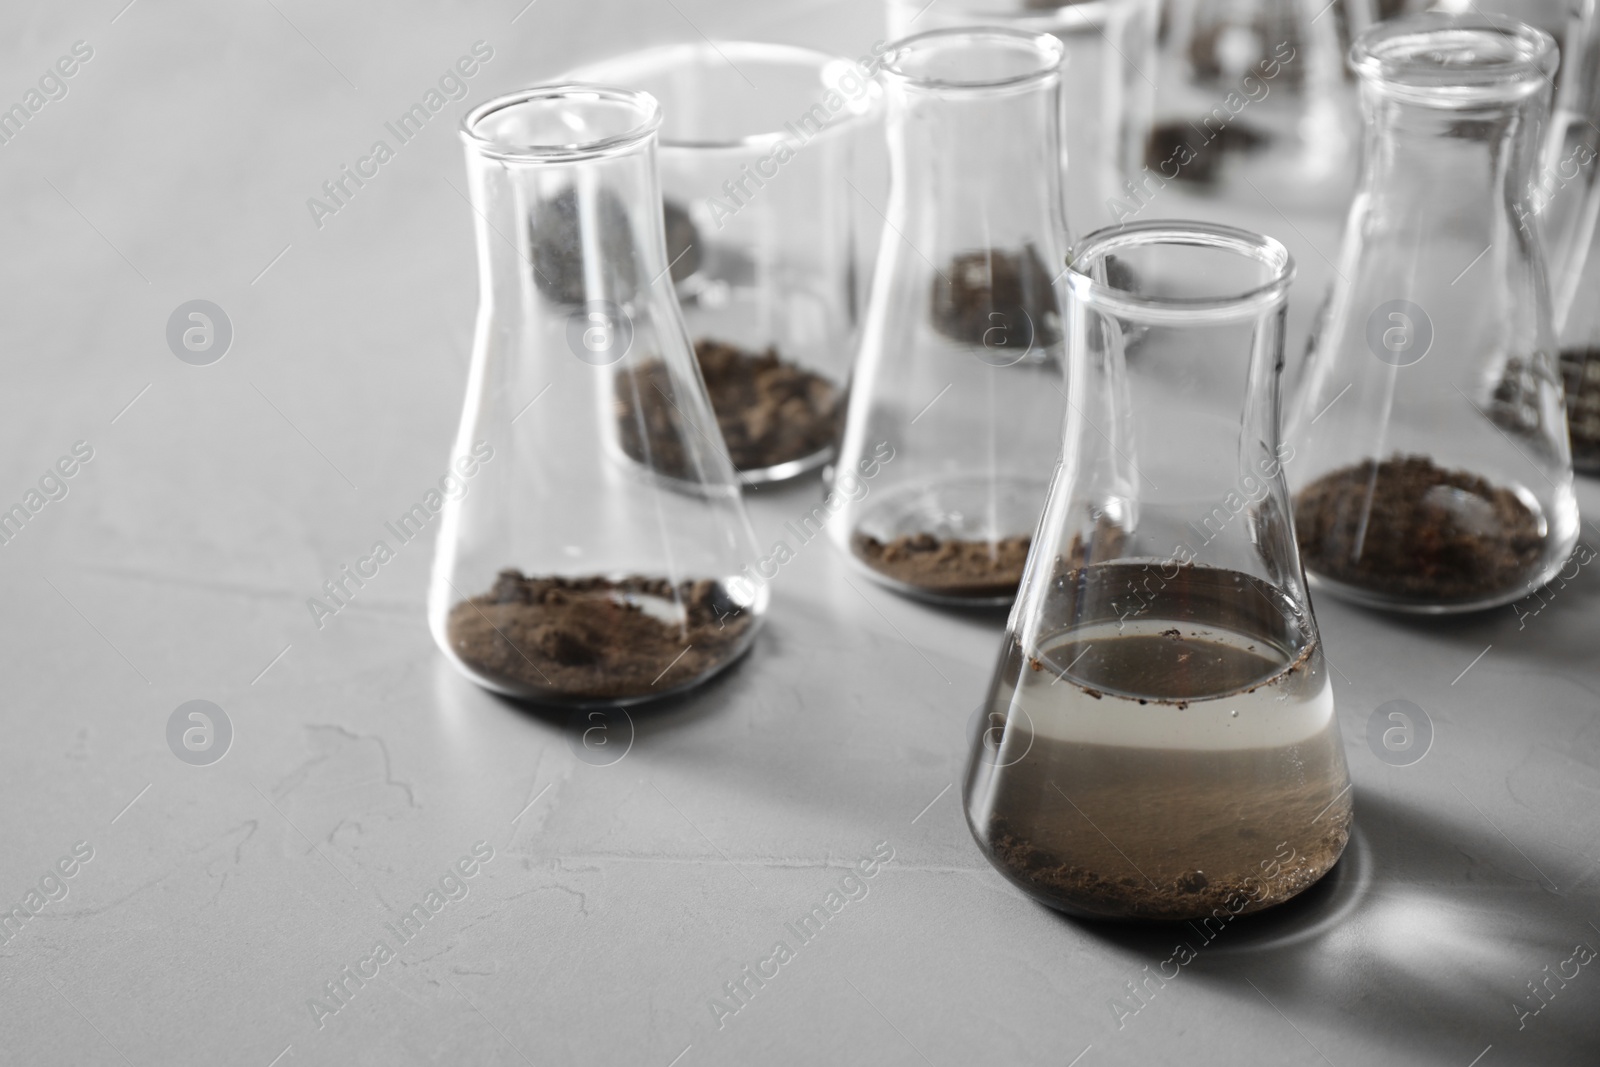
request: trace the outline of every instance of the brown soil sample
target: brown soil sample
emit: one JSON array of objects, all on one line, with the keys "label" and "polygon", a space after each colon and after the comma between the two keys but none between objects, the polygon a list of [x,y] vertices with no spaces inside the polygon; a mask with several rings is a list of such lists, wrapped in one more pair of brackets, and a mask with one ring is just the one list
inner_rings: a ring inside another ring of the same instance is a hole
[{"label": "brown soil sample", "polygon": [[925,533],[897,537],[887,543],[857,532],[852,539],[853,552],[872,569],[896,581],[936,594],[957,597],[987,598],[1014,595],[1021,580],[1032,537],[1012,536],[995,541],[941,539]]},{"label": "brown soil sample", "polygon": [[685,208],[671,201],[663,201],[663,209],[667,254],[672,280],[676,283],[695,273],[699,268],[701,260],[698,232]]},{"label": "brown soil sample", "polygon": [[[1273,869],[1276,841],[1266,840],[1266,835],[1244,841],[1205,862],[1256,872],[1245,876],[1219,876],[1194,867],[1175,877],[1132,870],[1126,859],[1107,844],[1103,856],[1086,851],[1075,864],[1019,835],[1001,819],[988,823],[988,846],[1003,874],[1047,898],[1072,901],[1074,912],[1100,917],[1173,921],[1215,914],[1219,918],[1259,911],[1280,904],[1309,888],[1335,864],[1347,844],[1351,819],[1348,802],[1339,810],[1331,811],[1292,840],[1293,857]],[[1181,804],[1184,799],[1168,782],[1142,781],[1138,783],[1139,803],[1152,813],[1148,821],[1152,841],[1171,835],[1167,824],[1154,814],[1150,793],[1173,792],[1172,802]],[[1118,834],[1118,848],[1138,854],[1149,845],[1123,831]],[[1240,798],[1266,810],[1277,797]],[[1108,876],[1102,871],[1126,871],[1126,875]],[[1126,788],[1119,802],[1127,803]]]},{"label": "brown soil sample", "polygon": [[1513,357],[1506,360],[1485,411],[1493,422],[1511,434],[1525,436],[1543,433],[1543,413],[1546,401],[1557,385],[1556,370],[1543,356],[1533,359]]},{"label": "brown soil sample", "polygon": [[[1306,72],[1305,54],[1314,47],[1306,38],[1301,14],[1289,5],[1257,5],[1257,15],[1247,22],[1224,12],[1226,8],[1219,4],[1209,11],[1203,6],[1197,8],[1187,53],[1197,87],[1216,89],[1219,106],[1226,92],[1240,89],[1239,66],[1249,67],[1258,78],[1271,84],[1274,92],[1282,88],[1300,89]],[[1241,38],[1254,40],[1261,46],[1256,55],[1242,62],[1235,50]],[[1288,61],[1275,61],[1281,50],[1279,43],[1292,47]],[[1342,9],[1333,16],[1340,23],[1346,23]],[[1276,74],[1265,73],[1276,62]],[[1347,31],[1340,35],[1348,40]]]},{"label": "brown soil sample", "polygon": [[1585,471],[1600,471],[1600,348],[1563,350],[1560,359],[1564,383],[1571,448],[1574,466]]},{"label": "brown soil sample", "polygon": [[[535,205],[530,218],[529,231],[535,284],[547,297],[565,304],[581,304],[588,300],[602,299],[620,303],[633,299],[637,282],[633,270],[635,250],[626,209],[613,192],[602,190],[596,202],[599,232],[597,254],[602,260],[600,268],[602,291],[590,291],[585,271],[583,235],[576,192],[570,187]],[[686,209],[670,201],[663,201],[663,217],[672,281],[679,282],[700,268],[699,234]]]},{"label": "brown soil sample", "polygon": [[1002,365],[1020,359],[1023,353],[1057,344],[1061,337],[1060,312],[1052,283],[1055,275],[1048,270],[1031,244],[1019,252],[996,249],[958,253],[933,280],[932,321],[938,331],[951,339],[983,348],[989,362]]},{"label": "brown soil sample", "polygon": [[[498,686],[525,696],[563,701],[610,700],[666,693],[715,671],[742,651],[752,620],[716,581],[683,582],[675,588],[667,580],[650,578],[533,578],[510,569],[501,571],[491,591],[453,606],[447,624],[450,647],[466,666]],[[686,616],[682,625],[668,623],[643,609],[638,601],[649,600],[665,611],[673,611],[675,602]]]},{"label": "brown soil sample", "polygon": [[[1238,571],[1185,564],[1154,570],[1145,561],[1090,565],[1064,577],[1077,594],[1064,601],[1047,597],[1032,623],[1028,648],[1012,638],[986,700],[986,727],[977,733],[967,781],[969,819],[975,837],[999,871],[1043,902],[1073,913],[1110,918],[1176,920],[1223,911],[1223,917],[1272,906],[1307,888],[1334,864],[1347,841],[1351,807],[1342,740],[1332,720],[1327,676],[1307,619],[1282,589]],[[1139,610],[1128,611],[1124,590],[1148,597]]]},{"label": "brown soil sample", "polygon": [[[1212,184],[1220,178],[1225,157],[1257,150],[1269,141],[1269,137],[1246,126],[1236,125],[1207,129],[1197,123],[1171,122],[1155,126],[1150,130],[1145,149],[1145,165],[1160,179],[1192,182],[1198,184]],[[1180,152],[1180,146],[1188,145],[1189,152]]]},{"label": "brown soil sample", "polygon": [[[700,340],[694,347],[714,414],[734,467],[740,471],[764,469],[813,456],[831,447],[837,433],[840,410],[838,389],[825,378],[785,361],[771,348],[759,355],[715,340]],[[666,398],[674,394],[665,365],[653,360],[616,383],[617,411],[622,447],[629,457],[669,476],[686,477],[690,472],[683,444],[687,429],[678,408]],[[637,389],[647,441],[642,443],[633,390]]]},{"label": "brown soil sample", "polygon": [[[529,237],[535,286],[549,298],[560,303],[579,305],[589,300],[609,300],[620,304],[633,300],[638,281],[634,273],[635,252],[628,212],[619,198],[609,190],[601,190],[595,198],[593,215],[597,232],[586,234],[576,191],[570,186],[533,205],[529,222]],[[585,261],[585,250],[598,259],[597,272],[598,289],[591,289]]]},{"label": "brown soil sample", "polygon": [[1380,463],[1372,460],[1327,474],[1301,491],[1295,499],[1295,528],[1305,567],[1326,579],[1396,597],[1446,603],[1491,597],[1524,583],[1540,561],[1544,545],[1536,515],[1511,492],[1468,472],[1440,469],[1426,456],[1398,456]]}]

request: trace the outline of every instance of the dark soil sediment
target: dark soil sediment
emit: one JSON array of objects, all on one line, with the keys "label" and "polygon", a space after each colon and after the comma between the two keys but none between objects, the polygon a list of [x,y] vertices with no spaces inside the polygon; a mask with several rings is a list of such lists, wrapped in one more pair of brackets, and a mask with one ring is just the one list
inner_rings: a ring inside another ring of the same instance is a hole
[{"label": "dark soil sediment", "polygon": [[[1074,912],[1109,918],[1176,921],[1210,915],[1247,914],[1283,903],[1313,885],[1336,863],[1347,844],[1351,819],[1348,805],[1340,812],[1330,812],[1324,825],[1292,842],[1292,856],[1281,862],[1265,834],[1250,842],[1251,851],[1240,867],[1230,867],[1231,857],[1215,857],[1178,875],[1135,871],[1124,857],[1086,853],[1070,857],[1036,844],[1000,819],[989,822],[988,847],[1001,871],[1034,892]],[[1119,847],[1130,854],[1143,854],[1148,845],[1119,828]],[[1150,833],[1155,839],[1169,833],[1164,824],[1152,819]],[[1218,869],[1246,870],[1250,874],[1217,874]]]},{"label": "dark soil sediment", "polygon": [[[666,692],[714,671],[740,653],[753,619],[737,605],[718,581],[704,580],[673,584],[660,578],[531,577],[511,569],[501,571],[491,591],[454,605],[447,622],[449,645],[466,666],[493,682],[530,696],[572,700],[620,699]],[[669,623],[644,610],[640,598],[681,609],[682,623]]]},{"label": "dark soil sediment", "polygon": [[1490,597],[1526,583],[1537,572],[1545,545],[1537,516],[1511,491],[1468,472],[1443,469],[1424,456],[1397,456],[1382,462],[1371,460],[1327,474],[1300,491],[1294,505],[1297,538],[1306,568],[1329,580],[1400,597],[1448,603]]},{"label": "dark soil sediment", "polygon": [[943,539],[927,533],[897,537],[887,542],[857,532],[851,540],[856,556],[877,572],[902,583],[947,596],[994,597],[1014,594],[1021,580],[1031,541],[1030,536],[1010,536],[995,541],[981,540]]},{"label": "dark soil sediment", "polygon": [[964,252],[953,257],[933,280],[932,313],[934,328],[949,338],[988,350],[997,364],[1033,349],[1051,346],[1060,341],[1060,313],[1052,282],[1054,277],[1031,245],[1019,251],[993,249]]},{"label": "dark soil sediment", "polygon": [[[813,456],[831,447],[837,434],[840,411],[839,390],[828,379],[784,360],[771,347],[759,355],[712,339],[695,343],[695,352],[718,426],[733,466],[740,471],[765,469]],[[616,388],[617,417],[623,450],[629,457],[671,477],[688,477],[692,472],[684,440],[695,432],[684,425],[666,365],[654,360],[618,380]]]},{"label": "dark soil sediment", "polygon": [[1562,351],[1560,360],[1565,392],[1572,456],[1575,467],[1588,471],[1600,471],[1600,348],[1585,348]]}]

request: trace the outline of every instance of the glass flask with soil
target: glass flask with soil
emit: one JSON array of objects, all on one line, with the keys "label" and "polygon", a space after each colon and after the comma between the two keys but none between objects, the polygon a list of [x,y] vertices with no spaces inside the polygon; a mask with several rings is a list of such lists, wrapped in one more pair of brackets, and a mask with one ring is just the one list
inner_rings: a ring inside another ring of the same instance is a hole
[{"label": "glass flask with soil", "polygon": [[834,481],[846,503],[828,526],[834,541],[872,578],[899,592],[933,601],[1002,605],[1013,598],[1049,477],[1065,397],[1062,376],[1062,323],[1053,277],[1063,270],[1067,245],[1059,156],[1061,43],[1053,36],[1001,29],[932,31],[895,42],[883,58],[891,168],[890,198]]},{"label": "glass flask with soil", "polygon": [[1081,232],[1113,222],[1107,211],[1108,197],[1117,194],[1112,107],[1119,90],[1120,64],[1114,43],[1121,34],[1118,22],[1126,16],[1130,0],[942,0],[930,5],[924,0],[888,0],[888,28],[891,39],[936,29],[995,26],[1056,36],[1065,48],[1061,72],[1063,107],[1062,145],[1066,166],[1064,178],[1068,219]]},{"label": "glass flask with soil", "polygon": [[766,591],[738,577],[758,556],[740,496],[671,287],[654,153],[660,108],[648,94],[588,85],[556,85],[527,90],[478,106],[463,123],[480,265],[479,315],[464,408],[450,463],[429,597],[429,628],[455,667],[482,686],[513,697],[565,705],[625,705],[685,690],[719,672],[747,650],[766,610]]},{"label": "glass flask with soil", "polygon": [[1508,16],[1550,33],[1558,49],[1558,64],[1551,76],[1554,92],[1540,160],[1533,176],[1530,198],[1551,274],[1551,285],[1558,326],[1562,319],[1563,285],[1575,282],[1577,277],[1567,272],[1568,265],[1580,267],[1589,232],[1582,221],[1600,178],[1600,167],[1593,165],[1600,156],[1600,17],[1600,7],[1595,0],[1439,0],[1429,6],[1415,0],[1413,8],[1466,16]]},{"label": "glass flask with soil", "polygon": [[1571,273],[1571,284],[1559,324],[1560,368],[1563,379],[1567,425],[1574,470],[1587,475],[1600,474],[1600,300],[1595,296],[1600,293],[1600,186],[1589,198],[1581,221],[1589,240],[1577,250],[1567,266]]},{"label": "glass flask with soil", "polygon": [[1148,201],[1165,198],[1168,202],[1150,212],[1158,217],[1207,208],[1207,218],[1274,205],[1298,212],[1343,209],[1355,185],[1359,129],[1353,89],[1343,61],[1351,40],[1373,21],[1373,0],[1127,0],[1131,16],[1122,23],[1121,91],[1116,97],[1122,178],[1120,222],[1144,213]]},{"label": "glass flask with soil", "polygon": [[1128,10],[1115,23],[1121,87],[1112,97],[1117,145],[1115,187],[1104,194],[1110,224],[1158,218],[1195,219],[1251,228],[1269,219],[1300,265],[1314,298],[1291,304],[1285,344],[1292,357],[1301,354],[1315,318],[1317,300],[1335,274],[1324,258],[1337,244],[1358,176],[1361,135],[1355,81],[1344,63],[1351,40],[1371,22],[1373,0],[1120,0]]},{"label": "glass flask with soil", "polygon": [[1289,900],[1327,874],[1347,844],[1351,821],[1350,788],[1326,665],[1294,541],[1284,469],[1295,457],[1278,439],[1278,391],[1292,259],[1276,240],[1214,224],[1161,221],[1098,230],[1075,248],[1068,295],[1069,394],[1061,457],[973,738],[965,785],[965,813],[978,846],[1003,875],[1042,903],[1084,917],[1144,920],[1228,919]]},{"label": "glass flask with soil", "polygon": [[1529,203],[1530,183],[1548,102],[1555,51],[1550,35],[1521,23],[1430,13],[1381,23],[1352,48],[1368,129],[1365,174],[1347,226],[1338,279],[1308,353],[1304,380],[1289,418],[1296,529],[1305,566],[1321,590],[1375,607],[1430,613],[1469,611],[1511,602],[1546,582],[1576,542],[1578,520],[1546,273]]},{"label": "glass flask with soil", "polygon": [[1549,264],[1573,466],[1578,473],[1600,474],[1600,299],[1595,299],[1600,290],[1600,1],[1574,0],[1570,12],[1552,122],[1532,196]]},{"label": "glass flask with soil", "polygon": [[[663,106],[658,155],[671,274],[701,372],[733,465],[745,484],[783,480],[818,469],[833,456],[865,287],[859,268],[862,220],[861,202],[850,186],[863,133],[871,129],[880,109],[875,55],[853,60],[790,46],[747,42],[698,42],[649,48],[581,68],[570,79],[647,91]],[[671,435],[645,420],[641,431],[655,438],[657,461],[671,447]],[[618,396],[624,423],[635,423],[626,396]],[[630,436],[623,444],[637,458],[642,444]]]}]

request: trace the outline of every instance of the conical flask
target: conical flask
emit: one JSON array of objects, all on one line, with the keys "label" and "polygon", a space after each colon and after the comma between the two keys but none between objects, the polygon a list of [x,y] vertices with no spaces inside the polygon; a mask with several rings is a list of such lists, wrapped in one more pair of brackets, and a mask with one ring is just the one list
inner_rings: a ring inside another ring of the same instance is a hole
[{"label": "conical flask", "polygon": [[1126,0],[1131,16],[1124,24],[1122,92],[1119,97],[1122,169],[1127,182],[1114,204],[1116,222],[1173,214],[1175,205],[1213,217],[1278,208],[1302,217],[1341,213],[1354,189],[1359,141],[1358,115],[1343,59],[1352,39],[1372,22],[1373,0]]},{"label": "conical flask", "polygon": [[[1197,219],[1247,227],[1262,225],[1261,219],[1283,220],[1277,229],[1320,296],[1327,277],[1324,250],[1335,248],[1359,174],[1360,129],[1355,84],[1344,63],[1352,37],[1371,22],[1372,0],[1122,0],[1121,17],[1113,21],[1121,64],[1121,90],[1111,97],[1116,112],[1118,188],[1106,191],[1106,215],[1113,224],[1160,218]],[[1314,299],[1291,305],[1286,345],[1296,355],[1303,351],[1316,311]]]},{"label": "conical flask", "polygon": [[1600,300],[1595,299],[1600,290],[1600,1],[1574,0],[1567,28],[1550,132],[1546,139],[1544,161],[1536,177],[1533,199],[1549,265],[1573,466],[1578,473],[1600,474]]},{"label": "conical flask", "polygon": [[744,484],[780,481],[815,471],[832,458],[843,412],[844,387],[859,328],[860,296],[866,289],[858,266],[863,241],[856,228],[871,215],[850,187],[860,143],[868,130],[877,138],[875,57],[854,61],[791,46],[739,41],[698,41],[652,47],[583,67],[572,80],[625,86],[650,92],[661,103],[664,115],[658,152],[673,280],[728,452]]},{"label": "conical flask", "polygon": [[1542,157],[1535,171],[1530,197],[1546,255],[1558,327],[1562,320],[1564,306],[1582,266],[1589,231],[1581,224],[1587,207],[1593,203],[1600,167],[1592,166],[1600,155],[1600,7],[1595,0],[1437,0],[1429,10],[1461,16],[1508,16],[1550,33],[1555,42],[1560,59],[1551,79],[1554,89],[1550,120],[1543,141]]},{"label": "conical flask", "polygon": [[1060,459],[987,697],[976,720],[965,787],[966,818],[979,845],[1001,873],[1044,904],[1084,916],[1138,919],[1228,918],[1285,901],[1315,882],[1337,861],[1347,841],[1351,815],[1348,778],[1325,663],[1292,535],[1283,467],[1295,459],[1278,437],[1278,383],[1283,361],[1284,309],[1293,269],[1289,253],[1274,240],[1215,224],[1153,221],[1099,230],[1075,247],[1069,279],[1069,395]]},{"label": "conical flask", "polygon": [[756,558],[754,540],[675,300],[668,268],[655,160],[659,105],[645,93],[573,84],[530,89],[483,104],[468,114],[463,131],[476,225],[481,301],[463,414],[453,450],[429,597],[430,630],[450,661],[479,685],[517,698],[580,706],[629,704],[689,688],[727,666],[748,648],[766,608],[765,589],[739,577]]},{"label": "conical flask", "polygon": [[1059,148],[1059,69],[1063,46],[1052,36],[1001,29],[951,29],[917,35],[892,44],[883,59],[892,182],[889,203],[833,484],[845,505],[829,527],[833,538],[871,577],[900,592],[937,602],[1005,604],[1013,598],[1048,479],[1064,399],[1061,364],[1061,317],[1052,281],[1063,268],[1066,240]]},{"label": "conical flask", "polygon": [[1305,378],[1289,420],[1296,529],[1305,566],[1321,589],[1371,606],[1430,613],[1473,610],[1510,602],[1541,585],[1558,569],[1577,539],[1577,514],[1546,276],[1528,197],[1547,106],[1556,50],[1548,33],[1501,19],[1428,14],[1384,22],[1351,49],[1369,130],[1362,187],[1352,207],[1334,288],[1308,352]]},{"label": "conical flask", "polygon": [[1578,292],[1586,290],[1578,284],[1587,263],[1594,216],[1600,197],[1600,107],[1600,3],[1595,0],[1564,0],[1567,17],[1564,33],[1556,39],[1562,51],[1548,133],[1531,197],[1549,267],[1556,324],[1559,332]]},{"label": "conical flask", "polygon": [[1559,324],[1560,365],[1563,378],[1567,420],[1574,470],[1587,475],[1600,474],[1600,299],[1595,298],[1600,292],[1600,185],[1589,191],[1576,227],[1582,235],[1565,267],[1571,272],[1566,280],[1564,313]]},{"label": "conical flask", "polygon": [[1111,103],[1120,90],[1120,60],[1115,42],[1120,35],[1118,21],[1126,17],[1129,0],[942,0],[931,4],[924,0],[887,0],[888,32],[894,38],[934,29],[995,26],[1054,35],[1063,43],[1064,55],[1061,73],[1063,98],[1071,104],[1063,110],[1062,143],[1067,166],[1064,181],[1068,217],[1077,230],[1093,229],[1112,221],[1106,213],[1108,193],[1116,191]]}]

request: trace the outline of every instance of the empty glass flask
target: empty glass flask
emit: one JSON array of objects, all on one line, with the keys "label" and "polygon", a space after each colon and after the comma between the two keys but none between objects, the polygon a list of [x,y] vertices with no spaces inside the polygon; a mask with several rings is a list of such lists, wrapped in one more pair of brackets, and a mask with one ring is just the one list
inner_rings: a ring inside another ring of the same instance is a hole
[{"label": "empty glass flask", "polygon": [[1068,281],[1069,405],[1060,458],[990,687],[974,726],[965,789],[966,818],[981,849],[1002,874],[1044,904],[1093,918],[1219,920],[1287,901],[1333,867],[1347,842],[1351,817],[1349,782],[1323,653],[1294,543],[1284,469],[1298,459],[1278,438],[1278,401],[1291,256],[1278,241],[1216,224],[1151,221],[1098,230],[1076,246]]},{"label": "empty glass flask", "polygon": [[877,55],[846,59],[792,46],[749,42],[699,42],[659,46],[572,71],[571,80],[644,90],[658,99],[664,113],[658,153],[672,279],[731,459],[745,484],[781,480],[815,470],[831,458],[837,440],[866,281],[860,276],[862,207],[851,187],[859,144],[878,113]]},{"label": "empty glass flask", "polygon": [[1301,216],[1342,213],[1356,182],[1360,136],[1353,87],[1343,61],[1351,39],[1372,22],[1372,0],[1130,0],[1133,12],[1124,29],[1119,162],[1126,183],[1114,205],[1116,223],[1130,218],[1195,214],[1221,221],[1240,205],[1255,211],[1279,209]]},{"label": "empty glass flask", "polygon": [[655,161],[659,105],[645,93],[571,84],[530,89],[483,104],[468,114],[463,131],[477,232],[481,299],[464,409],[451,458],[429,599],[429,621],[436,642],[456,667],[480,685],[511,696],[567,705],[622,705],[685,690],[724,668],[748,648],[766,610],[766,590],[738,577],[756,558],[754,539],[671,287]]},{"label": "empty glass flask", "polygon": [[1372,606],[1431,613],[1472,610],[1510,602],[1546,581],[1570,552],[1577,534],[1577,512],[1545,268],[1531,217],[1530,184],[1548,102],[1555,52],[1550,35],[1517,22],[1426,13],[1382,23],[1352,48],[1368,130],[1363,183],[1351,210],[1334,289],[1309,350],[1306,376],[1289,419],[1297,536],[1307,571],[1328,591]]},{"label": "empty glass flask", "polygon": [[1012,600],[1048,480],[1062,407],[1062,321],[1052,280],[1063,268],[1067,245],[1058,138],[1061,43],[1053,36],[1003,29],[935,30],[893,43],[883,58],[892,185],[834,483],[844,507],[828,526],[834,541],[872,577],[900,592],[939,602],[1004,604]]}]

